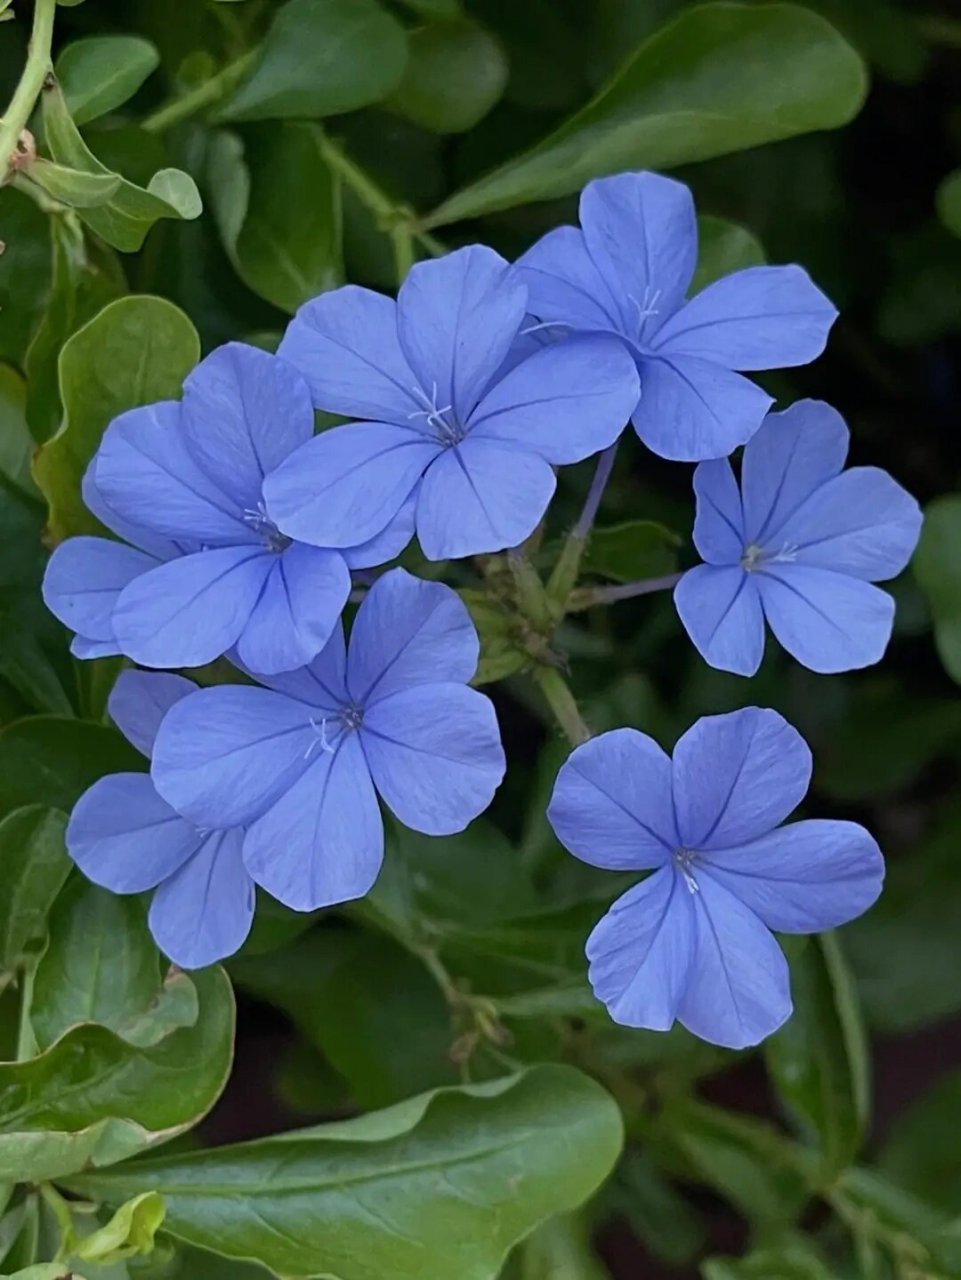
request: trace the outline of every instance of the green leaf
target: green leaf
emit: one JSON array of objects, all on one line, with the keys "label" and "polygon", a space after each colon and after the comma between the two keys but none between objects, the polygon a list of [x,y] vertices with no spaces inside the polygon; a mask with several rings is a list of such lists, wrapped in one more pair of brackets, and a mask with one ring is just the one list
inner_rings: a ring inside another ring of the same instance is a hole
[{"label": "green leaf", "polygon": [[308,123],[284,122],[277,124],[248,126],[242,136],[223,130],[210,135],[205,156],[208,197],[225,248],[237,272],[245,284],[273,304],[293,314],[303,302],[343,283],[342,222],[340,188],[323,155],[323,136],[318,126]]},{"label": "green leaf", "polygon": [[683,540],[666,526],[650,520],[633,520],[614,526],[594,528],[582,566],[585,571],[620,582],[624,582],[671,573],[677,568],[677,551]]},{"label": "green leaf", "polygon": [[459,592],[470,613],[479,636],[481,649],[478,667],[471,682],[476,686],[501,680],[530,664],[531,657],[520,644],[516,635],[517,619],[486,591],[467,588]]},{"label": "green leaf", "polygon": [[461,0],[401,0],[413,11],[428,18],[453,19],[461,15],[462,11]]},{"label": "green leaf", "polygon": [[880,1170],[909,1192],[936,1207],[954,1215],[961,1214],[961,1168],[958,1163],[957,1118],[961,1111],[961,1072],[955,1071],[939,1078],[934,1086],[897,1117],[878,1159]]},{"label": "green leaf", "polygon": [[68,875],[72,865],[66,853],[64,838],[66,818],[62,812],[38,806],[15,809],[0,821],[0,881],[5,887],[0,899],[0,971],[14,969],[31,944],[45,936],[48,914]]},{"label": "green leaf", "polygon": [[493,107],[503,94],[508,79],[508,64],[500,44],[485,30],[472,21],[433,23],[414,31],[409,38],[409,58],[403,79],[389,100],[388,105],[417,124],[438,133],[461,133],[473,128]]},{"label": "green leaf", "polygon": [[752,266],[764,264],[766,260],[763,248],[760,242],[748,229],[722,218],[702,214],[698,219],[699,252],[697,268],[691,287],[691,293],[695,294],[713,282],[731,273]]},{"label": "green leaf", "polygon": [[3,199],[0,203],[0,240],[4,245],[0,275],[0,358],[20,364],[36,324],[43,312],[50,283],[51,267],[49,218],[28,195],[6,186],[3,190]]},{"label": "green leaf", "polygon": [[403,27],[374,0],[288,0],[277,13],[262,44],[258,62],[251,73],[218,111],[216,119],[234,121],[285,118],[314,118],[345,113],[384,99],[396,88],[403,75],[407,57],[407,43]]},{"label": "green leaf", "polygon": [[[228,1076],[232,1053],[234,1010],[230,984],[222,970],[212,967],[194,975],[200,1006],[196,1025],[174,1031],[154,1046],[139,1049],[105,1027],[89,1023],[72,1029],[40,1056],[23,1063],[0,1063],[0,1180],[45,1181],[117,1162],[139,1151],[166,1141],[196,1124],[215,1102]],[[120,1196],[118,1204],[130,1196],[156,1187],[136,1187]]]},{"label": "green leaf", "polygon": [[70,207],[81,208],[95,207],[107,203],[120,186],[121,179],[118,174],[83,172],[39,157],[24,170],[27,177],[55,200]]},{"label": "green leaf", "polygon": [[340,1280],[424,1280],[425,1276],[457,1276],[459,1280],[494,1280],[510,1247],[550,1216],[576,1208],[596,1189],[615,1162],[623,1140],[619,1109],[599,1085],[569,1067],[549,1065],[486,1084],[445,1089],[415,1097],[385,1111],[238,1146],[137,1163],[106,1174],[88,1174],[71,1180],[78,1189],[111,1202],[140,1190],[159,1190],[168,1205],[167,1228],[175,1236],[233,1257],[257,1260],[291,1278],[322,1272]]},{"label": "green leaf", "polygon": [[42,500],[31,473],[32,457],[34,445],[27,423],[26,411],[26,386],[20,375],[8,365],[0,364],[0,473],[22,494],[31,501]]},{"label": "green leaf", "polygon": [[714,1258],[706,1260],[702,1265],[701,1273],[704,1280],[774,1280],[835,1280],[838,1273],[829,1267],[810,1241],[798,1234],[780,1245],[755,1250],[740,1258]]},{"label": "green leaf", "polygon": [[620,1162],[612,1180],[605,1189],[603,1204],[626,1221],[648,1251],[657,1258],[676,1268],[690,1266],[696,1256],[704,1250],[706,1230],[697,1212],[683,1195],[669,1183],[649,1152],[630,1148]]},{"label": "green leaf", "polygon": [[447,200],[425,223],[433,227],[505,208],[575,192],[592,178],[624,169],[671,167],[846,123],[859,111],[867,82],[861,59],[828,23],[808,10],[790,4],[752,5],[709,3],[686,12],[645,41],[595,99],[540,144]]},{"label": "green leaf", "polygon": [[948,673],[956,682],[961,683],[961,567],[956,550],[961,543],[961,495],[953,494],[939,497],[927,506],[920,542],[913,561],[913,572],[930,605],[934,623],[935,641],[942,661]]},{"label": "green leaf", "polygon": [[178,1027],[194,1023],[197,1015],[195,988],[189,976],[175,973],[172,991],[161,985],[161,959],[147,927],[143,906],[138,898],[117,896],[77,875],[59,899],[51,917],[49,946],[41,959],[35,975],[31,1021],[40,1049],[48,1048],[72,1027],[88,1022],[107,1026],[126,1040],[147,1048]]},{"label": "green leaf", "polygon": [[147,1255],[153,1251],[155,1235],[165,1219],[165,1206],[162,1197],[155,1192],[149,1191],[136,1196],[121,1206],[106,1224],[81,1239],[72,1250],[73,1258],[105,1265],[141,1254]]},{"label": "green leaf", "polygon": [[[64,1264],[52,1263],[43,1263],[31,1266],[7,1276],[0,1275],[0,1280],[84,1280],[84,1278],[67,1269]],[[62,4],[71,4],[79,0],[58,0]]]},{"label": "green leaf", "polygon": [[961,236],[961,168],[948,175],[939,185],[936,195],[937,209],[942,222],[947,228],[957,236]]},{"label": "green leaf", "polygon": [[79,797],[94,781],[108,773],[128,770],[143,771],[145,760],[115,729],[64,717],[37,716],[16,721],[0,731],[0,817],[20,807],[39,804],[69,812]]},{"label": "green leaf", "polygon": [[[160,218],[193,219],[199,216],[202,207],[195,183],[189,175],[177,169],[161,169],[152,176],[145,189],[121,177],[115,192],[103,206],[79,209],[79,217],[109,244],[123,252],[133,252],[139,249],[152,225]],[[90,151],[76,127],[59,87],[54,86],[43,93],[43,116],[46,140],[53,159],[68,168],[96,176],[116,176]]]},{"label": "green leaf", "polygon": [[199,339],[189,319],[174,305],[160,298],[132,295],[110,303],[63,345],[59,363],[60,390],[65,412],[62,428],[37,454],[33,473],[50,506],[49,535],[54,543],[74,533],[103,533],[102,526],[82,503],[81,479],[107,425],[118,413],[131,408],[179,396],[183,380],[199,358]]},{"label": "green leaf", "polygon": [[159,52],[151,42],[140,37],[127,35],[109,35],[78,40],[65,46],[57,57],[55,69],[67,106],[75,124],[81,125],[113,110],[131,98],[160,62]]},{"label": "green leaf", "polygon": [[870,1068],[866,1039],[854,983],[836,935],[828,933],[793,944],[789,951],[794,1013],[782,1029],[765,1043],[765,1058],[775,1086],[793,1114],[815,1138],[822,1154],[824,1178],[830,1179],[849,1165],[862,1144],[870,1113]]},{"label": "green leaf", "polygon": [[519,1247],[516,1261],[508,1270],[505,1280],[610,1280],[610,1273],[597,1257],[591,1245],[589,1227],[582,1217],[574,1215],[563,1215],[552,1219],[537,1230]]}]

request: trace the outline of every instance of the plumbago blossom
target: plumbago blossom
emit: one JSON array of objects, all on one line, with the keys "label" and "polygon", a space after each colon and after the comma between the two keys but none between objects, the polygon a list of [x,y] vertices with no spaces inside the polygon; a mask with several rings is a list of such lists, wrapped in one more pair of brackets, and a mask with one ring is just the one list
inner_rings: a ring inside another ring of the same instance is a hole
[{"label": "plumbago blossom", "polygon": [[732,714],[702,718],[678,740],[672,759],[648,736],[628,728],[606,733],[577,748],[560,770],[547,815],[560,841],[584,863],[619,871],[649,870],[653,873],[618,899],[591,934],[587,946],[592,987],[617,1023],[665,1031],[677,1021],[701,1038],[732,1049],[754,1045],[777,1029],[792,1013],[786,958],[770,931],[804,934],[837,927],[865,911],[879,897],[884,863],[874,839],[861,826],[847,821],[805,820],[778,828],[805,796],[812,773],[811,753],[798,732],[774,711],[748,707]]},{"label": "plumbago blossom", "polygon": [[176,809],[201,826],[244,826],[243,859],[252,877],[280,901],[297,910],[310,910],[360,897],[370,890],[382,864],[384,837],[377,794],[402,823],[428,835],[459,832],[489,804],[506,768],[496,717],[490,699],[467,685],[477,666],[480,644],[466,607],[450,587],[417,579],[397,568],[379,578],[358,609],[348,651],[339,625],[322,653],[306,668],[264,680],[268,687],[234,686],[204,689],[174,705],[160,728],[151,769],[158,792]]},{"label": "plumbago blossom", "polygon": [[[95,883],[122,895],[155,890],[147,920],[157,943],[171,959],[184,968],[200,968],[232,954],[244,943],[253,921],[255,901],[254,884],[241,859],[243,832],[239,829],[203,830],[184,818],[160,797],[148,773],[130,772],[100,778],[84,793],[73,810],[66,832],[67,851],[84,874]],[[171,673],[124,671],[110,693],[108,708],[113,721],[133,746],[149,759],[162,719],[171,708],[198,689],[193,682]]]},{"label": "plumbago blossom", "polygon": [[242,662],[253,670],[272,673],[301,666],[317,654],[333,631],[351,590],[350,569],[380,565],[402,551],[414,532],[409,509],[392,512],[393,521],[362,546],[345,539],[336,550],[298,543],[279,531],[265,510],[263,491],[265,477],[314,434],[314,415],[307,386],[296,371],[274,356],[241,344],[227,344],[202,361],[186,380],[182,403],[163,402],[121,414],[108,429],[83,483],[86,504],[108,528],[132,545],[98,537],[71,537],[53,552],[44,580],[44,599],[51,611],[78,634],[72,651],[81,658],[121,653],[149,667],[201,666],[235,647]]}]

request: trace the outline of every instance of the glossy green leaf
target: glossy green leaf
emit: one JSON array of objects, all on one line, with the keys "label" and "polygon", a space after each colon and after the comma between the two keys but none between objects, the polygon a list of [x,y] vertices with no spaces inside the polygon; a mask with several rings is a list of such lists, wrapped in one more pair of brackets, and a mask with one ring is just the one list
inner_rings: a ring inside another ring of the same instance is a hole
[{"label": "glossy green leaf", "polygon": [[114,729],[66,717],[36,716],[16,721],[0,730],[0,817],[20,807],[39,804],[69,812],[83,791],[100,777],[108,773],[127,770],[142,771],[145,767],[144,758]]},{"label": "glossy green leaf", "polygon": [[249,75],[216,114],[218,119],[232,121],[289,118],[315,118],[348,112],[381,100],[396,88],[404,72],[408,49],[403,27],[375,0],[288,0],[276,14],[261,47],[259,59]]},{"label": "glossy green leaf", "polygon": [[698,219],[699,251],[697,268],[691,287],[691,294],[696,293],[723,276],[753,266],[764,264],[766,259],[761,243],[748,229],[725,219],[702,214]]},{"label": "glossy green leaf", "polygon": [[0,821],[0,879],[5,889],[0,897],[0,970],[13,970],[30,945],[45,936],[50,910],[71,868],[64,844],[66,817],[59,811],[38,806],[15,809]]},{"label": "glossy green leaf", "polygon": [[154,1239],[164,1220],[165,1206],[162,1197],[154,1191],[141,1193],[119,1207],[107,1223],[82,1238],[72,1250],[72,1258],[105,1265],[131,1257],[152,1252]]},{"label": "glossy green leaf", "polygon": [[73,208],[88,208],[106,204],[120,186],[121,178],[118,174],[85,172],[46,160],[41,157],[32,163],[25,172],[28,178],[56,201]]},{"label": "glossy green leaf", "polygon": [[128,35],[108,35],[78,40],[65,46],[58,55],[54,68],[74,123],[81,125],[119,107],[131,97],[159,64],[159,52],[151,42],[140,37]]},{"label": "glossy green leaf", "polygon": [[341,190],[324,157],[323,136],[318,126],[308,123],[286,122],[248,126],[242,136],[222,130],[209,136],[205,157],[209,200],[225,248],[239,276],[253,291],[292,314],[307,300],[343,282]]},{"label": "glossy green leaf", "polygon": [[961,684],[961,567],[956,550],[961,543],[961,495],[949,494],[935,499],[926,509],[921,539],[913,561],[914,575],[929,602],[934,622],[935,639],[942,662],[953,679]]},{"label": "glossy green leaf", "polygon": [[417,124],[439,133],[460,133],[471,129],[490,111],[502,95],[508,79],[508,64],[500,44],[483,28],[470,21],[432,23],[412,32],[409,42],[409,58],[403,78],[387,104]]},{"label": "glossy green leaf", "polygon": [[80,489],[82,477],[108,423],[122,410],[179,396],[183,380],[199,358],[199,339],[190,321],[176,306],[160,298],[132,295],[110,303],[64,345],[59,362],[60,390],[65,412],[63,426],[56,436],[40,449],[34,464],[34,474],[50,505],[49,536],[55,543],[76,532],[103,532],[98,520],[83,505]]},{"label": "glossy green leaf", "polygon": [[672,573],[677,567],[677,552],[682,540],[677,534],[663,525],[651,520],[633,520],[614,526],[594,528],[582,566],[585,571],[619,582],[624,582]]},{"label": "glossy green leaf", "polygon": [[[195,183],[189,175],[177,169],[167,168],[155,172],[145,189],[121,177],[115,192],[104,205],[80,210],[81,219],[109,244],[123,252],[133,252],[140,248],[150,228],[160,218],[193,219],[199,216],[202,206]],[[43,115],[46,140],[53,159],[64,166],[96,176],[113,176],[86,145],[70,115],[61,90],[56,86],[45,90],[43,97]]]},{"label": "glossy green leaf", "polygon": [[816,1141],[821,1153],[825,1177],[829,1179],[849,1165],[861,1146],[870,1112],[870,1070],[867,1044],[856,990],[837,936],[829,933],[796,942],[789,950],[794,1013],[785,1025],[765,1043],[766,1060],[775,1088],[803,1129]]},{"label": "glossy green leaf", "polygon": [[[232,1057],[234,1010],[230,985],[222,969],[210,968],[194,975],[201,1007],[195,1027],[178,1029],[150,1048],[132,1046],[106,1027],[90,1024],[75,1027],[41,1055],[26,1062],[0,1064],[0,1179],[43,1181],[110,1164],[165,1141],[193,1126],[210,1109],[225,1084]],[[117,1204],[140,1192],[157,1189],[152,1187],[134,1187],[119,1198]]]},{"label": "glossy green leaf", "polygon": [[435,226],[497,210],[576,191],[591,178],[624,169],[671,167],[815,130],[837,127],[851,119],[863,102],[867,80],[860,58],[829,24],[808,10],[789,4],[753,5],[709,3],[684,13],[645,42],[590,104],[537,146],[450,198],[426,221]]},{"label": "glossy green leaf", "polygon": [[961,236],[961,170],[956,170],[947,176],[939,186],[936,197],[938,213],[945,226],[956,235]]},{"label": "glossy green leaf", "polygon": [[167,1228],[176,1236],[238,1258],[255,1259],[292,1278],[324,1273],[341,1280],[424,1280],[425,1275],[457,1276],[459,1280],[494,1280],[510,1247],[546,1218],[579,1205],[610,1171],[622,1145],[621,1116],[612,1099],[594,1082],[568,1067],[547,1066],[486,1084],[447,1089],[413,1098],[385,1111],[234,1147],[143,1162],[102,1175],[86,1175],[72,1182],[86,1193],[112,1200],[142,1189],[159,1190],[168,1205]]}]

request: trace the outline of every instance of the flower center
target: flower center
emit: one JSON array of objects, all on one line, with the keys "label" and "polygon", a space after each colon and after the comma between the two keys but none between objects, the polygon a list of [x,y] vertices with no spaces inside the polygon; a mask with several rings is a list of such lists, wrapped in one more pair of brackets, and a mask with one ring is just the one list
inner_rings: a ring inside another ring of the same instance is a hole
[{"label": "flower center", "polygon": [[409,421],[423,417],[427,425],[438,441],[446,447],[451,447],[461,442],[467,433],[454,415],[452,405],[438,406],[438,388],[434,381],[430,397],[420,386],[411,387],[411,391],[420,402],[426,407],[407,415]]},{"label": "flower center", "polygon": [[751,572],[764,563],[791,563],[796,560],[799,547],[795,544],[784,543],[779,550],[768,550],[757,544],[750,544],[745,548],[741,561],[741,565],[747,572]]},{"label": "flower center", "polygon": [[256,508],[246,508],[242,513],[244,522],[249,525],[267,550],[276,553],[280,553],[286,550],[292,543],[292,539],[281,532],[267,514],[264,502],[260,501]]},{"label": "flower center", "polygon": [[675,865],[684,878],[690,893],[696,893],[700,890],[697,881],[693,873],[693,868],[697,865],[698,857],[697,852],[686,848],[679,848],[674,851],[673,858]]},{"label": "flower center", "polygon": [[309,759],[315,749],[319,747],[321,751],[330,754],[335,752],[338,738],[347,733],[358,730],[362,725],[364,717],[364,707],[351,703],[341,707],[337,713],[319,718],[311,717],[308,723],[316,735],[310,742],[304,754],[304,759]]},{"label": "flower center", "polygon": [[639,301],[633,294],[627,295],[637,314],[637,338],[640,339],[649,318],[659,315],[658,303],[662,290],[646,286],[642,297]]},{"label": "flower center", "polygon": [[341,722],[344,727],[345,731],[353,731],[358,729],[362,726],[364,718],[364,708],[356,704],[349,704],[341,709],[340,716]]}]

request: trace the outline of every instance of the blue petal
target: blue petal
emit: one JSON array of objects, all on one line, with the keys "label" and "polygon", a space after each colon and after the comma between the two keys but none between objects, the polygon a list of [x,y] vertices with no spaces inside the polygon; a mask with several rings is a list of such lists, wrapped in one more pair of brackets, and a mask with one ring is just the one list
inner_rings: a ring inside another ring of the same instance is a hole
[{"label": "blue petal", "polygon": [[713,565],[739,565],[746,548],[741,498],[731,466],[726,458],[699,463],[694,475],[694,488],[696,496],[696,516],[693,533],[695,546],[704,560]]},{"label": "blue petal", "polygon": [[610,445],[621,433],[639,398],[639,383],[635,364],[622,342],[612,337],[585,335],[547,346],[520,364],[487,392],[469,421],[470,438],[500,441],[519,450],[532,451],[554,465],[574,463]]},{"label": "blue petal", "polygon": [[544,331],[550,334],[564,335],[570,330],[618,333],[621,327],[619,301],[620,291],[613,295],[587,250],[583,234],[578,228],[564,226],[547,233],[518,260],[512,270],[528,289],[528,310],[544,325],[555,321],[556,326]]},{"label": "blue petal", "polygon": [[250,823],[268,809],[308,768],[308,755],[319,745],[318,732],[311,723],[312,708],[274,691],[254,687],[222,686],[201,690],[178,702],[165,716],[155,743],[151,774],[159,793],[179,811],[204,828],[224,828]]},{"label": "blue petal", "polygon": [[293,669],[309,663],[323,648],[340,618],[351,589],[350,573],[340,553],[295,543],[283,553],[274,557],[261,592],[239,638],[237,652],[244,666],[254,673],[270,673]]},{"label": "blue petal", "polygon": [[746,676],[754,675],[760,666],[765,646],[764,616],[757,587],[752,577],[739,566],[698,565],[686,573],[674,589],[674,602],[680,619],[692,642],[706,662],[714,668]]},{"label": "blue petal", "polygon": [[[313,710],[315,720],[335,715],[352,700],[346,681],[346,649],[342,624],[338,621],[323,649],[308,665],[284,672],[257,675],[260,683],[307,705]],[[241,663],[235,659],[236,664],[243,668]]]},{"label": "blue petal", "polygon": [[674,823],[670,759],[653,739],[635,730],[626,728],[605,733],[576,748],[559,771],[547,813],[548,818],[561,843],[578,858],[591,865],[618,870],[656,868],[670,858],[679,843]]},{"label": "blue petal", "polygon": [[652,346],[663,355],[697,357],[740,371],[763,370],[807,364],[822,353],[838,311],[798,265],[773,267],[757,266],[738,271],[711,284],[672,317],[658,332]]},{"label": "blue petal", "polygon": [[356,734],[348,734],[330,751],[319,750],[312,759],[310,768],[248,831],[244,847],[245,864],[256,881],[282,903],[295,910],[308,911],[362,897],[372,888],[383,859],[383,824],[363,750]]},{"label": "blue petal", "polygon": [[714,849],[702,855],[704,871],[752,910],[768,928],[787,933],[810,933],[835,928],[863,914],[876,900],[881,892],[885,864],[875,839],[861,826],[852,822],[832,820],[805,820],[783,827],[749,843],[726,849]]},{"label": "blue petal", "polygon": [[678,741],[673,756],[673,786],[678,828],[683,846],[693,850],[722,848],[767,834],[793,811],[807,792],[812,772],[812,754],[800,734],[774,710],[749,707],[731,713],[700,718]]},{"label": "blue petal", "polygon": [[445,450],[427,471],[420,488],[417,507],[417,531],[422,550],[430,561],[489,553],[520,545],[533,531],[546,511],[557,485],[552,467],[542,457],[471,435],[456,447]]},{"label": "blue petal", "polygon": [[698,252],[696,215],[690,189],[682,183],[650,172],[622,174],[589,182],[580,199],[580,217],[588,250],[611,291],[620,301],[620,313],[624,331],[644,343],[681,304],[693,278]]},{"label": "blue petal", "polygon": [[621,1025],[665,1031],[673,1025],[689,979],[694,949],[695,925],[692,896],[683,878],[670,867],[664,867],[621,896],[593,930],[585,948],[590,961],[589,979],[596,995],[606,1006],[612,1018]]},{"label": "blue petal", "polygon": [[709,1042],[733,1049],[747,1048],[766,1038],[787,1020],[792,1011],[788,966],[777,941],[752,911],[708,875],[698,878],[698,891],[691,895],[696,917],[695,953],[686,990],[678,1012],[679,1021],[694,1034]]},{"label": "blue petal", "polygon": [[110,509],[131,526],[144,527],[187,548],[252,540],[252,534],[237,503],[223,493],[197,466],[186,447],[180,425],[180,405],[166,402],[128,411],[114,420],[104,435],[95,459],[94,484]]},{"label": "blue petal", "polygon": [[759,427],[773,400],[751,381],[716,364],[691,357],[679,356],[669,359],[644,359],[641,364],[641,400],[633,415],[634,426],[641,440],[657,455],[673,460],[696,461],[725,457],[750,438]]},{"label": "blue petal", "polygon": [[313,437],[314,415],[308,385],[292,366],[263,350],[239,343],[229,343],[216,350],[196,367],[185,381],[181,420],[185,443],[196,463],[223,493],[235,496],[240,508],[258,509],[264,476],[281,463],[292,451]]},{"label": "blue petal", "polygon": [[[142,525],[123,518],[108,504],[97,485],[96,478],[97,455],[95,454],[86,468],[81,483],[81,494],[85,505],[105,526],[127,542],[162,561],[183,553],[183,544]],[[174,417],[179,416],[179,404],[151,406],[155,410],[168,412]]]},{"label": "blue petal", "polygon": [[202,838],[194,826],[179,815],[158,795],[148,774],[118,773],[100,779],[83,794],[73,809],[66,833],[67,851],[86,876],[95,883],[116,893],[137,893],[153,888],[177,870],[195,852]]},{"label": "blue petal", "polygon": [[895,608],[894,600],[885,591],[845,574],[801,564],[768,565],[755,575],[767,621],[782,646],[803,665],[816,672],[827,674],[862,668],[879,662],[891,637]]},{"label": "blue petal", "polygon": [[741,471],[746,543],[767,547],[777,540],[778,532],[788,518],[823,484],[841,471],[847,454],[849,439],[848,429],[837,411],[823,401],[803,400],[783,412],[770,414],[745,448]]},{"label": "blue petal", "polygon": [[86,639],[112,645],[112,652],[119,653],[113,630],[112,613],[121,592],[134,579],[158,565],[154,557],[109,539],[81,536],[68,539],[55,549],[48,562],[42,585],[44,604],[60,621]]},{"label": "blue petal", "polygon": [[416,488],[386,527],[379,533],[359,546],[342,549],[341,553],[349,569],[363,569],[380,566],[400,555],[406,548],[415,534]]},{"label": "blue petal", "polygon": [[250,545],[209,549],[168,562],[137,578],[121,593],[113,614],[114,632],[122,652],[142,665],[156,667],[196,667],[214,660],[232,647],[246,626],[273,565],[273,556],[259,547]]},{"label": "blue petal", "polygon": [[365,422],[331,428],[308,442],[268,477],[263,487],[269,515],[290,537],[321,547],[338,548],[356,547],[381,533],[401,509],[427,467],[440,451],[442,446],[412,429],[383,423]]},{"label": "blue petal", "polygon": [[907,566],[920,537],[922,515],[918,502],[886,472],[875,467],[859,467],[848,470],[826,482],[786,520],[777,533],[778,544],[788,547],[797,564],[831,570],[869,581],[885,580],[893,577]]},{"label": "blue petal", "polygon": [[429,835],[446,835],[462,830],[489,805],[506,769],[494,707],[486,696],[464,685],[438,683],[410,688],[381,699],[368,708],[360,731],[373,782],[385,802],[403,824]]},{"label": "blue petal", "polygon": [[507,262],[486,246],[473,245],[415,265],[398,291],[397,324],[400,343],[426,397],[421,410],[449,410],[460,423],[466,422],[484,389],[504,361],[526,314],[527,290],[516,278],[511,279]]},{"label": "blue petal", "polygon": [[120,673],[108,697],[108,710],[113,721],[131,744],[147,758],[151,756],[156,736],[163,718],[172,706],[197,688],[192,681],[172,673],[148,672],[127,669]]},{"label": "blue petal", "polygon": [[344,416],[405,423],[409,415],[424,408],[414,394],[416,379],[400,347],[397,335],[396,303],[391,299],[365,288],[349,285],[324,294],[301,307],[285,333],[277,354],[298,369],[308,382],[315,406]]},{"label": "blue petal", "polygon": [[352,699],[361,705],[414,686],[439,682],[468,682],[475,673],[479,656],[478,636],[468,610],[456,592],[444,584],[420,580],[399,567],[381,576],[369,591],[357,613],[351,636],[347,679]]},{"label": "blue petal", "polygon": [[243,864],[241,853],[243,833],[237,829],[208,835],[191,859],[157,889],[149,911],[149,927],[160,949],[179,966],[186,969],[199,969],[235,954],[247,938],[253,921],[255,902],[254,885]]},{"label": "blue petal", "polygon": [[70,644],[70,653],[75,657],[81,660],[86,660],[104,657],[118,656],[120,652],[115,640],[105,641],[92,641],[76,635]]}]

